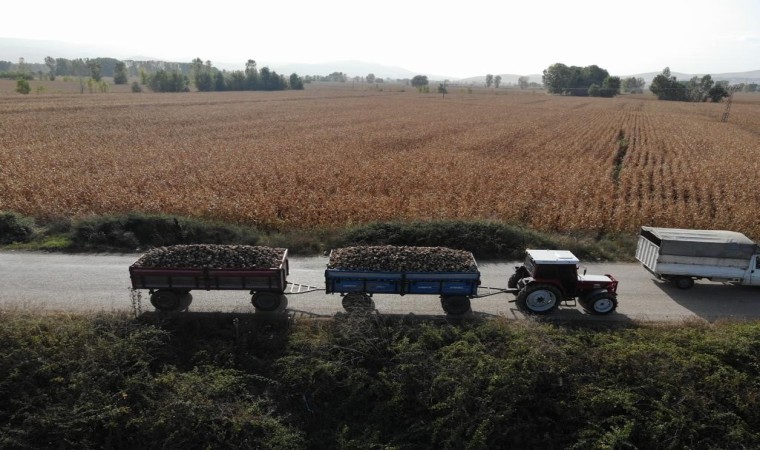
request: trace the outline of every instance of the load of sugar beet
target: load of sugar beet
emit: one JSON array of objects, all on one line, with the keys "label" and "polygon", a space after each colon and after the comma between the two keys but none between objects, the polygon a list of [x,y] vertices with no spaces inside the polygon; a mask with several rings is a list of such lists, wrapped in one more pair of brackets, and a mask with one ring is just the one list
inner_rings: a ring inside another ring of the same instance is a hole
[{"label": "load of sugar beet", "polygon": [[328,269],[345,270],[372,271],[403,272],[477,272],[478,270],[475,260],[470,252],[441,247],[386,246],[359,246],[340,248],[332,250],[328,264]]},{"label": "load of sugar beet", "polygon": [[261,246],[237,245],[199,244],[179,245],[155,248],[146,253],[136,262],[134,266],[143,267],[190,268],[251,268],[262,269],[280,267],[286,249]]}]

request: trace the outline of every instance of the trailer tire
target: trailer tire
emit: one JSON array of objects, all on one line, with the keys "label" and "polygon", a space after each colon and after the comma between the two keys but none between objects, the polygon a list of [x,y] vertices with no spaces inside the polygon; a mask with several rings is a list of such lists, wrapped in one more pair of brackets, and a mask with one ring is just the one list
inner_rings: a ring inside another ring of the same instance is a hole
[{"label": "trailer tire", "polygon": [[518,294],[516,302],[519,309],[525,313],[541,315],[548,314],[557,308],[561,300],[561,294],[558,288],[554,286],[546,284],[531,284],[523,288]]},{"label": "trailer tire", "polygon": [[182,305],[182,301],[181,294],[170,290],[157,290],[151,295],[150,300],[151,303],[157,310],[165,312],[175,311],[180,309]]},{"label": "trailer tire", "polygon": [[193,298],[192,294],[188,291],[189,292],[185,292],[180,295],[180,307],[182,311],[187,311],[192,302]]},{"label": "trailer tire", "polygon": [[348,312],[352,312],[367,311],[374,309],[375,305],[371,298],[368,295],[360,293],[350,293],[343,296],[342,301],[342,305],[344,309]]},{"label": "trailer tire", "polygon": [[593,315],[604,315],[612,313],[617,308],[617,300],[615,295],[607,292],[603,292],[594,295],[587,299],[579,300],[584,310]]},{"label": "trailer tire", "polygon": [[467,313],[471,311],[471,303],[469,298],[465,296],[447,296],[441,298],[441,302],[442,308],[447,314],[454,315],[462,315]]},{"label": "trailer tire", "polygon": [[269,312],[277,310],[282,305],[282,294],[274,292],[257,292],[252,295],[251,302],[255,308],[259,311]]},{"label": "trailer tire", "polygon": [[694,285],[694,279],[690,277],[682,276],[678,276],[680,277],[675,277],[671,280],[674,285],[679,289],[691,289]]}]

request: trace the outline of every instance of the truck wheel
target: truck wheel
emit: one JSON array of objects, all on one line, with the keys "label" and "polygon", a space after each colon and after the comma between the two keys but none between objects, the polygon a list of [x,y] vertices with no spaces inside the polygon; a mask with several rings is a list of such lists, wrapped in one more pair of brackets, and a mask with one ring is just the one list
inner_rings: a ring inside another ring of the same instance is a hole
[{"label": "truck wheel", "polygon": [[252,296],[251,302],[256,309],[261,311],[270,312],[275,310],[279,308],[282,302],[282,295],[278,293],[272,292],[255,292]]},{"label": "truck wheel", "polygon": [[169,290],[157,290],[151,295],[150,300],[151,304],[158,310],[167,312],[171,311],[175,311],[181,308],[182,304],[181,296],[177,293]]},{"label": "truck wheel", "polygon": [[551,285],[543,284],[535,284],[533,285],[528,285],[519,292],[516,302],[519,309],[526,313],[543,315],[551,312],[558,307],[561,297],[559,289]]},{"label": "truck wheel", "polygon": [[342,299],[342,305],[344,309],[348,312],[365,311],[374,309],[374,303],[368,295],[360,293],[350,293],[345,295]]},{"label": "truck wheel", "polygon": [[469,298],[465,296],[449,296],[445,297],[442,297],[441,300],[442,309],[448,314],[453,315],[460,315],[465,314],[471,310],[471,303]]},{"label": "truck wheel", "polygon": [[614,311],[617,306],[617,300],[615,296],[609,293],[600,293],[591,297],[591,298],[580,301],[581,305],[588,313],[596,315],[605,315]]},{"label": "truck wheel", "polygon": [[689,289],[693,287],[694,285],[694,280],[690,277],[686,277],[680,276],[682,277],[676,277],[672,279],[673,284],[678,288],[681,289]]}]

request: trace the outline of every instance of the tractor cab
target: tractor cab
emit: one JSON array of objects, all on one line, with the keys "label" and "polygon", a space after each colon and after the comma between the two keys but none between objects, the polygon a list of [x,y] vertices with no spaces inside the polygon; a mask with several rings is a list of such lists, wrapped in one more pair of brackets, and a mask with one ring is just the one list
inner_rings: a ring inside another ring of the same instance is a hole
[{"label": "tractor cab", "polygon": [[561,291],[564,297],[566,298],[575,296],[579,280],[578,273],[578,267],[579,259],[573,255],[570,251],[564,250],[528,250],[525,262],[525,266],[532,279],[557,286]]}]

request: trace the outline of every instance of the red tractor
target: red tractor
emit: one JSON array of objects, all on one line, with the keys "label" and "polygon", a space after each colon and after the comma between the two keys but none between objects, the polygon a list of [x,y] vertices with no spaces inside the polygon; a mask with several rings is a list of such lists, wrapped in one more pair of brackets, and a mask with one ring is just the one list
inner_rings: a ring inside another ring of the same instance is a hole
[{"label": "red tractor", "polygon": [[519,309],[527,313],[536,314],[548,314],[558,307],[561,302],[575,307],[575,299],[589,314],[604,315],[613,312],[617,306],[617,292],[618,281],[611,275],[587,275],[584,270],[582,274],[577,273],[579,260],[569,250],[528,250],[524,265],[516,267],[515,273],[508,279],[508,289],[518,296],[516,302]]}]

